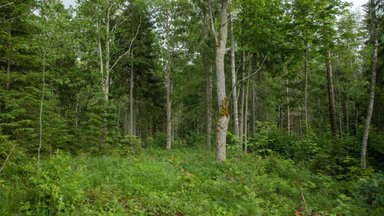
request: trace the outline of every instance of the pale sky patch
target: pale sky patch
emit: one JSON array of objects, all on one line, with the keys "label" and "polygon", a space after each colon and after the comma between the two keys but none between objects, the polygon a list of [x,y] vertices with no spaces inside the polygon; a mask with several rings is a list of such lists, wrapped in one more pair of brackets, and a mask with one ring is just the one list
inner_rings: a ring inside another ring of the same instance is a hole
[{"label": "pale sky patch", "polygon": [[68,7],[71,6],[72,4],[72,6],[76,5],[76,0],[62,0],[63,3],[66,8],[70,8]]},{"label": "pale sky patch", "polygon": [[347,0],[345,1],[353,3],[353,9],[362,10],[362,5],[367,3],[369,1],[367,0]]}]

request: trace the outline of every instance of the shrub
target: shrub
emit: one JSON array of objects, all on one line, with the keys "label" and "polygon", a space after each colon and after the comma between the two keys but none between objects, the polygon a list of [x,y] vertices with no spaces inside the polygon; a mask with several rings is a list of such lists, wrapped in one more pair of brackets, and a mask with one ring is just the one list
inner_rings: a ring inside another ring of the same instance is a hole
[{"label": "shrub", "polygon": [[382,173],[374,173],[373,175],[359,179],[357,190],[358,188],[357,194],[362,194],[365,202],[372,215],[383,215],[384,211],[384,174]]},{"label": "shrub", "polygon": [[70,212],[74,210],[83,198],[82,183],[84,179],[81,175],[81,166],[74,170],[72,166],[72,158],[69,154],[58,151],[50,160],[41,160],[41,168],[40,173],[37,169],[35,161],[29,164],[25,167],[25,171],[28,173],[27,184],[31,190],[26,198],[22,203],[20,210],[24,212],[24,213],[37,215],[39,214],[56,215],[60,213]]},{"label": "shrub", "polygon": [[124,135],[120,140],[120,146],[124,148],[128,148],[126,147],[132,148],[132,150],[138,150],[142,147],[142,143],[141,139],[137,136],[133,135]]},{"label": "shrub", "polygon": [[268,155],[273,152],[278,154],[286,158],[292,159],[296,161],[306,161],[310,160],[313,156],[319,152],[320,148],[318,141],[315,136],[310,135],[303,137],[297,137],[297,136],[288,134],[284,131],[278,129],[275,124],[268,122],[260,123],[262,122],[257,122],[257,128],[258,133],[248,140],[249,144],[248,145],[250,150],[262,155]]}]

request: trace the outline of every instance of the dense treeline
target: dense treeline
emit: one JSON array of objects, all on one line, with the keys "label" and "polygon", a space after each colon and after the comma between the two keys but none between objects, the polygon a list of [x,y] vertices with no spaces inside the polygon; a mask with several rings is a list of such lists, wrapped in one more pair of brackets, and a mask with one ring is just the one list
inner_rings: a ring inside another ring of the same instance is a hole
[{"label": "dense treeline", "polygon": [[[151,147],[172,148],[196,146],[216,150],[216,159],[223,162],[229,154],[249,153],[265,157],[273,155],[301,164],[314,173],[331,177],[342,184],[355,183],[361,178],[383,183],[384,133],[383,109],[384,105],[384,3],[379,0],[369,0],[364,6],[364,13],[351,12],[351,5],[341,0],[221,0],[154,0],[78,0],[76,7],[66,9],[59,0],[0,0],[0,178],[11,179],[12,173],[29,173],[31,164],[36,164],[38,177],[45,162],[59,150],[75,155],[105,155]],[[367,212],[383,212],[383,190],[368,184],[367,195],[360,194]],[[340,187],[340,193],[353,194],[349,189]]]}]

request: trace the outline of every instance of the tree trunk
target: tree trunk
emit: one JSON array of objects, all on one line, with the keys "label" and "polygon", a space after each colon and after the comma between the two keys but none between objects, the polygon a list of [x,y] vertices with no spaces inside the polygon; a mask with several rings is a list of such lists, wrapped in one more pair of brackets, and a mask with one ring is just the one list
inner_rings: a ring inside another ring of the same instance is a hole
[{"label": "tree trunk", "polygon": [[172,70],[171,65],[171,60],[169,59],[168,61],[166,81],[166,85],[167,91],[166,100],[167,120],[167,140],[166,147],[167,149],[171,149],[172,145],[172,79],[171,75]]},{"label": "tree trunk", "polygon": [[104,79],[104,99],[107,107],[108,105],[109,96],[110,84],[110,13],[111,7],[109,7],[107,11],[106,24],[106,35],[105,48],[106,52],[105,57],[105,77],[103,77]]},{"label": "tree trunk", "polygon": [[103,144],[106,140],[108,135],[109,128],[108,127],[108,112],[109,102],[110,82],[110,14],[111,6],[109,6],[107,10],[106,25],[106,32],[105,51],[106,49],[105,56],[105,77],[103,77],[104,81],[104,101],[105,105],[104,109],[104,123],[103,140],[102,138]]},{"label": "tree trunk", "polygon": [[[7,64],[6,68],[7,78],[6,88],[8,91],[10,87],[11,77],[10,79],[11,65],[11,57],[9,53],[7,59]],[[11,36],[12,38],[11,31],[11,26],[8,26],[7,31],[7,32],[10,38]],[[10,53],[11,51],[10,52],[11,48],[11,47],[9,44],[7,48]]]},{"label": "tree trunk", "polygon": [[[101,85],[103,93],[105,95],[105,84],[104,77],[105,77],[104,70],[104,66],[103,51],[101,39],[101,36],[99,23],[99,19],[97,16],[96,21],[96,30],[98,45],[99,63],[100,67],[101,83]],[[101,149],[101,145],[103,144],[104,140],[105,129],[106,125],[105,122],[105,118],[104,120],[104,124],[101,133],[100,139],[100,144],[99,149]],[[104,95],[104,101],[105,99],[105,97]]]},{"label": "tree trunk", "polygon": [[43,140],[43,114],[44,108],[45,90],[45,83],[46,85],[45,79],[46,61],[46,54],[44,50],[43,59],[42,78],[43,85],[42,90],[41,98],[40,103],[39,124],[39,140],[38,153],[37,162],[38,172],[40,175],[40,158]]},{"label": "tree trunk", "polygon": [[11,81],[10,77],[11,65],[11,63],[9,59],[7,62],[7,70],[6,68],[7,74],[7,82],[6,87],[8,91],[10,87],[10,79]]},{"label": "tree trunk", "polygon": [[350,124],[349,120],[350,122],[349,111],[349,99],[348,90],[347,88],[346,95],[345,107],[346,115],[346,133],[348,137],[349,135]]},{"label": "tree trunk", "polygon": [[372,0],[370,2],[370,10],[372,18],[371,23],[371,35],[373,42],[372,62],[371,73],[371,82],[370,95],[365,125],[362,143],[361,160],[361,164],[363,169],[366,169],[367,159],[367,145],[369,133],[370,124],[373,112],[373,109],[375,97],[376,77],[376,73],[378,61],[378,49],[379,45],[377,29],[377,24],[376,9],[374,6],[374,1]]},{"label": "tree trunk", "polygon": [[75,112],[75,127],[76,131],[78,129],[79,115],[79,97],[80,96],[76,95],[76,99]]},{"label": "tree trunk", "polygon": [[256,89],[255,87],[256,83],[256,79],[253,79],[252,88],[252,134],[254,135],[256,132]]},{"label": "tree trunk", "polygon": [[[166,92],[167,90],[166,97],[166,102],[167,122],[167,132],[166,149],[171,149],[172,145],[173,132],[172,123],[172,87],[173,89],[172,82],[172,61],[171,50],[171,46],[168,40],[167,47],[167,63],[166,84]],[[166,24],[165,29],[166,33],[166,38],[170,38],[170,24],[171,26],[170,19],[170,15],[168,11],[167,12]]]},{"label": "tree trunk", "polygon": [[[207,104],[206,111],[206,127],[207,145],[208,149],[211,149],[211,144],[212,140],[211,136],[212,132],[212,64],[208,59],[207,63],[206,76],[206,106]],[[205,57],[208,58],[208,57],[209,56]]]},{"label": "tree trunk", "polygon": [[304,97],[304,105],[305,119],[305,123],[306,133],[307,133],[309,128],[308,117],[308,47],[306,47],[305,52],[304,66],[305,80]]},{"label": "tree trunk", "polygon": [[338,88],[337,89],[338,94],[337,101],[339,116],[339,133],[342,137],[343,133],[343,120],[344,118],[342,108],[342,89]]},{"label": "tree trunk", "polygon": [[332,55],[330,50],[328,48],[327,53],[326,65],[327,73],[327,78],[328,94],[329,112],[330,116],[331,130],[333,135],[337,135],[338,134],[338,130],[336,114],[335,99],[334,91],[333,78],[332,59]]},{"label": "tree trunk", "polygon": [[[249,127],[248,122],[248,109],[249,89],[249,85],[250,79],[247,79],[246,88],[245,99],[245,103],[244,120],[244,152],[247,153],[248,149],[247,142],[248,144],[248,131]],[[248,77],[251,73],[252,71],[252,61],[250,58],[249,66]]]},{"label": "tree trunk", "polygon": [[290,122],[291,122],[290,117],[290,107],[289,92],[289,88],[288,71],[287,66],[288,65],[284,64],[284,69],[287,76],[286,83],[286,94],[287,110],[287,131],[289,135],[291,131]]},{"label": "tree trunk", "polygon": [[134,135],[134,110],[133,112],[134,104],[134,95],[133,97],[134,91],[134,71],[133,52],[133,48],[131,51],[131,60],[130,77],[130,101],[129,99],[130,107],[130,135]]},{"label": "tree trunk", "polygon": [[231,13],[230,16],[230,26],[231,46],[231,70],[232,78],[233,106],[234,126],[234,133],[237,138],[239,137],[239,120],[238,109],[237,90],[236,84],[237,80],[236,70],[235,53],[235,42],[233,28],[233,23]]},{"label": "tree trunk", "polygon": [[240,145],[243,146],[244,124],[244,116],[245,98],[245,84],[244,86],[246,76],[245,67],[245,62],[246,58],[245,55],[245,51],[243,51],[242,56],[242,77],[240,89],[241,96],[240,100],[239,119],[239,129]]},{"label": "tree trunk", "polygon": [[216,159],[221,162],[226,161],[226,138],[228,126],[229,117],[228,106],[228,98],[226,97],[225,78],[225,73],[224,66],[225,68],[224,60],[227,40],[228,28],[228,19],[227,15],[228,4],[228,0],[221,0],[221,15],[220,34],[218,35],[216,31],[214,25],[213,20],[212,9],[210,15],[211,15],[212,33],[214,34],[216,45],[216,56],[215,60],[216,64],[217,88],[217,93],[219,109],[217,124],[217,146]]},{"label": "tree trunk", "polygon": [[[205,74],[206,80],[206,90],[205,94],[206,110],[206,123],[205,127],[206,133],[206,144],[209,150],[211,149],[212,137],[212,80],[213,62],[211,59],[210,50],[206,49],[202,54],[202,60],[204,63]],[[203,27],[205,40],[207,47],[213,47],[209,45],[210,41],[208,24],[209,24],[209,18],[205,12],[204,15],[204,23]]]}]

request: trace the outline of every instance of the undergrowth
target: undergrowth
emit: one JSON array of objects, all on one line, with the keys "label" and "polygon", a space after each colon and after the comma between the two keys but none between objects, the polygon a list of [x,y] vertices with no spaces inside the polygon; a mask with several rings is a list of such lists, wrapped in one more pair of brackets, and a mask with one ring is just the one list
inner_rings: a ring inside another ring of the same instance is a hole
[{"label": "undergrowth", "polygon": [[4,173],[5,176],[0,176],[0,215],[25,215],[179,215],[292,215],[296,214],[305,215],[364,215],[368,214],[360,199],[352,189],[348,189],[325,175],[315,175],[303,166],[292,161],[271,154],[263,157],[253,153],[245,155],[230,151],[230,158],[223,164],[215,162],[212,152],[199,149],[181,148],[175,150],[147,149],[134,153],[122,152],[118,155],[98,156],[79,155],[73,158],[68,153],[58,152],[50,158],[43,159],[40,173],[36,168],[36,163],[32,160],[26,164],[16,173]]}]

